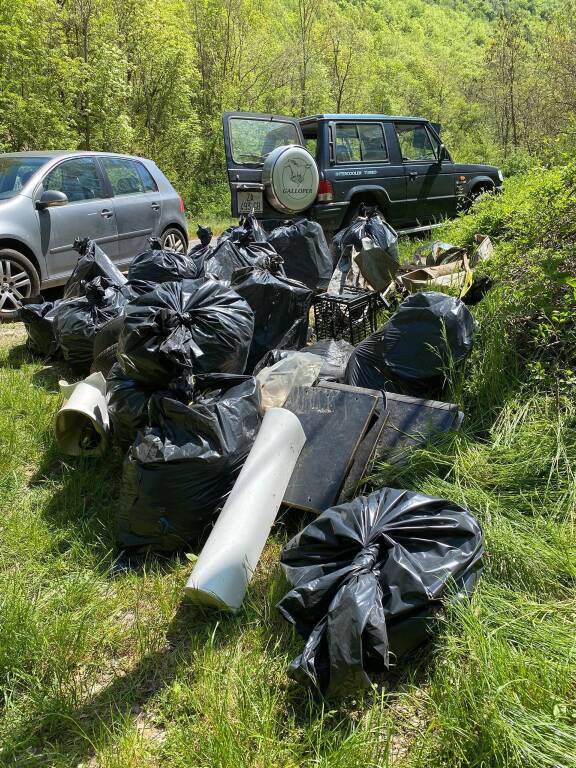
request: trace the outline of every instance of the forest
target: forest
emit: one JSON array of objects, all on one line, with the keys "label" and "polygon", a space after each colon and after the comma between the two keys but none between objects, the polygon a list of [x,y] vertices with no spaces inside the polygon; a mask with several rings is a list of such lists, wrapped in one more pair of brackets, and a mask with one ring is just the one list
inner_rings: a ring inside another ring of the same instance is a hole
[{"label": "forest", "polygon": [[499,163],[506,175],[532,167],[553,165],[576,145],[576,2],[548,0],[289,0],[1,0],[0,5],[0,151],[65,148],[123,152],[145,155],[156,161],[184,197],[191,215],[226,215],[229,206],[222,145],[221,115],[224,110],[260,111],[301,116],[321,112],[360,112],[420,115],[443,124],[443,137],[457,160]]}]

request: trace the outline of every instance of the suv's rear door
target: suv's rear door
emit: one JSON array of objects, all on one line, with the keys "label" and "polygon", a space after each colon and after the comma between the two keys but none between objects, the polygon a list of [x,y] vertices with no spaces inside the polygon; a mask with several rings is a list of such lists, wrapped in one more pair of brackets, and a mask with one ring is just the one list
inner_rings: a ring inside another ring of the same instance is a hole
[{"label": "suv's rear door", "polygon": [[232,212],[234,216],[248,213],[252,210],[261,218],[279,219],[283,216],[267,202],[262,181],[262,169],[265,158],[275,148],[291,144],[305,146],[302,132],[298,119],[286,116],[279,116],[260,113],[236,112],[226,112],[223,116],[224,139],[227,169],[232,201]]},{"label": "suv's rear door", "polygon": [[157,231],[161,216],[162,199],[155,181],[149,172],[141,162],[130,158],[109,156],[100,156],[99,161],[109,182],[113,196],[118,230],[118,260],[120,265],[129,263],[134,256],[148,248],[148,237]]},{"label": "suv's rear door", "polygon": [[453,162],[449,160],[440,161],[440,143],[425,122],[403,121],[395,121],[395,127],[401,152],[406,180],[406,210],[411,221],[415,223],[428,223],[456,214],[456,182]]}]

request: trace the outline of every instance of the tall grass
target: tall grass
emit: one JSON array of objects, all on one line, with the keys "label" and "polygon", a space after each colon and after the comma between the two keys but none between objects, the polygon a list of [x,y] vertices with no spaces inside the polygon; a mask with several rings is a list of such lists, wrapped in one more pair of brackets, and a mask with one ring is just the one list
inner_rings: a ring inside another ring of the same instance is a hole
[{"label": "tall grass", "polygon": [[[480,519],[487,540],[484,572],[472,600],[446,606],[429,647],[402,661],[367,694],[333,702],[320,702],[287,678],[287,667],[302,643],[273,607],[286,588],[277,560],[281,546],[305,521],[300,515],[285,515],[273,531],[242,611],[233,616],[205,613],[182,603],[182,587],[191,565],[185,557],[147,559],[138,570],[115,573],[114,527],[122,458],[117,452],[92,461],[63,458],[55,451],[51,421],[60,401],[56,381],[69,372],[48,367],[26,354],[20,326],[3,327],[0,338],[0,765],[101,768],[229,768],[274,766],[344,768],[396,766],[400,768],[572,768],[576,763],[575,653],[576,583],[576,407],[574,399],[550,385],[536,388],[527,377],[514,328],[522,306],[517,285],[504,271],[500,284],[474,311],[481,326],[472,357],[462,370],[452,372],[448,395],[467,412],[463,432],[414,453],[406,466],[378,465],[371,482],[447,497],[467,507]],[[492,217],[453,225],[471,231],[496,220]]]}]

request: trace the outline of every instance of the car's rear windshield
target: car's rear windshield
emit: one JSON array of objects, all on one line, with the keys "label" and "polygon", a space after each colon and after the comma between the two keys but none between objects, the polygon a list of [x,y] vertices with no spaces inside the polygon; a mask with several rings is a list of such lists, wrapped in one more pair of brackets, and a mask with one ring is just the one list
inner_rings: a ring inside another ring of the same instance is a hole
[{"label": "car's rear windshield", "polygon": [[300,137],[294,124],[286,122],[240,118],[230,118],[229,127],[232,156],[235,163],[250,165],[262,165],[267,155],[279,146],[300,144]]},{"label": "car's rear windshield", "polygon": [[19,194],[25,184],[28,180],[43,164],[47,162],[48,158],[39,156],[31,157],[0,157],[0,199],[7,199]]}]

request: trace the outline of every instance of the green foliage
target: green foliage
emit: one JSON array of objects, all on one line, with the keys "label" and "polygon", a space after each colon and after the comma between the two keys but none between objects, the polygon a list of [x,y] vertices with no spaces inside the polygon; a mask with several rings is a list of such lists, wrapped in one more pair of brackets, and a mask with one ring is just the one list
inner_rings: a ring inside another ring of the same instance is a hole
[{"label": "green foliage", "polygon": [[192,214],[225,215],[229,210],[220,116],[225,109],[300,115],[326,111],[420,114],[443,124],[445,140],[460,161],[501,161],[509,173],[525,169],[533,157],[555,161],[576,142],[576,109],[572,72],[563,65],[576,53],[574,14],[556,12],[551,4],[448,1],[434,4],[426,0],[342,2],[338,0],[117,0],[15,0],[0,7],[0,150],[71,148],[123,151],[152,156],[182,193]]}]

